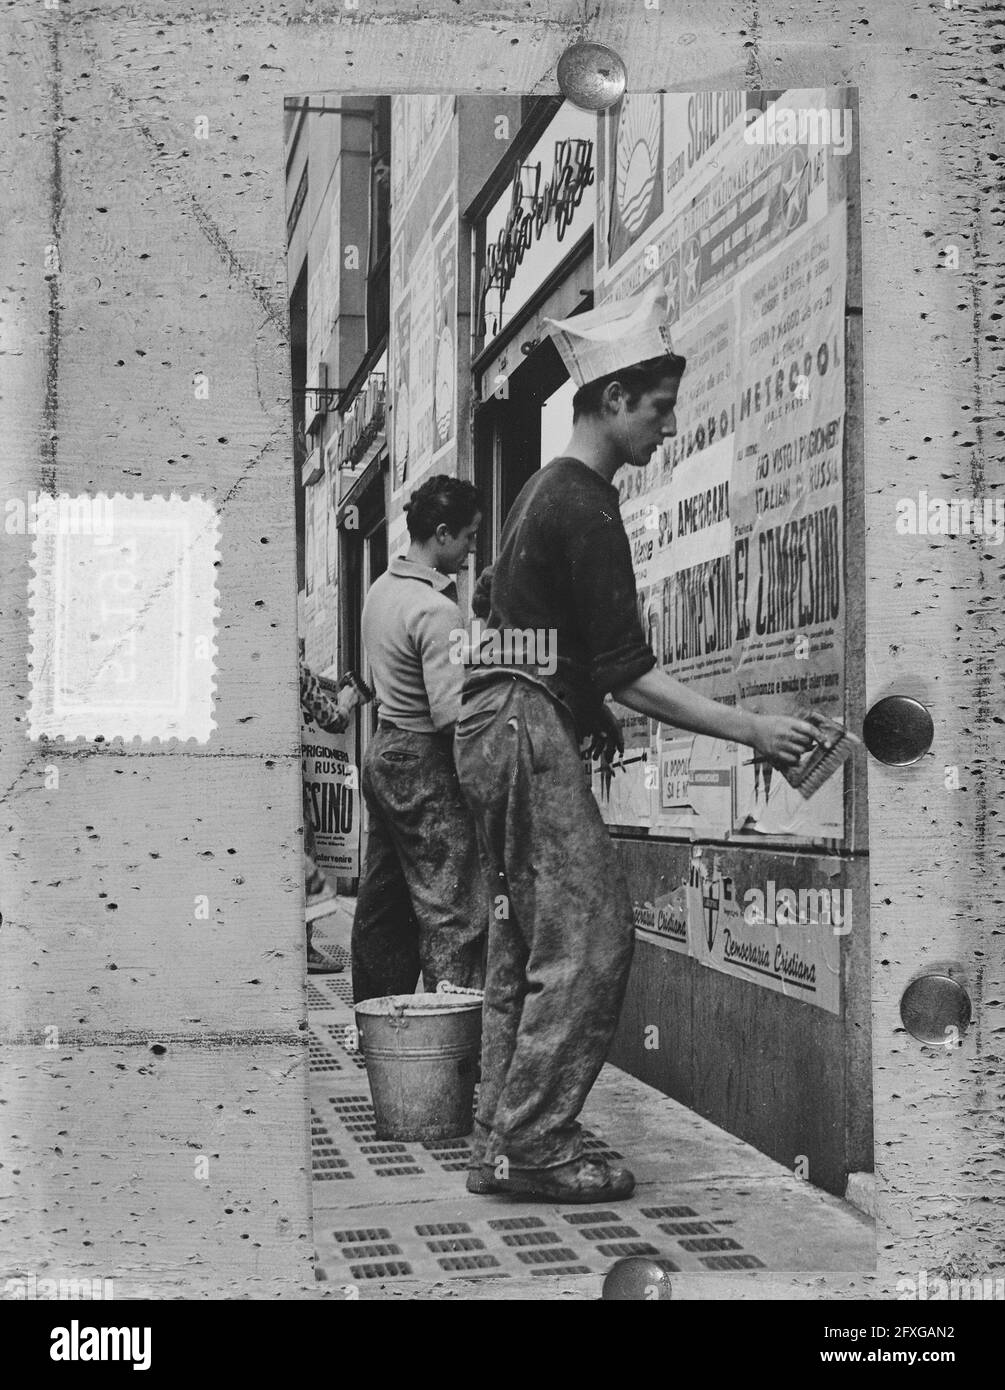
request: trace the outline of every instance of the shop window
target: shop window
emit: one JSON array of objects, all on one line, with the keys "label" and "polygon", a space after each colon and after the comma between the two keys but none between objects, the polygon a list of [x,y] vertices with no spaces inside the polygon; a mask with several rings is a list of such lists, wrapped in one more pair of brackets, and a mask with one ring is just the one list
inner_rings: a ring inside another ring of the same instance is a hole
[{"label": "shop window", "polygon": [[488,513],[479,538],[478,565],[488,564],[496,554],[507,515],[525,483],[545,463],[562,451],[571,433],[571,383],[551,340],[547,337],[526,353],[519,367],[507,378],[505,397],[492,397],[480,406],[476,419],[475,458],[476,485],[486,502]]}]

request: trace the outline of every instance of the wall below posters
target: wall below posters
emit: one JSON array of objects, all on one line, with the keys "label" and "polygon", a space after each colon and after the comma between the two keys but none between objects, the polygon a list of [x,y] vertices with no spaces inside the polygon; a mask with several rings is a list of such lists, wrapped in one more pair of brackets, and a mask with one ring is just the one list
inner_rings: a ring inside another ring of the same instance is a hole
[{"label": "wall below posters", "polygon": [[[609,1060],[793,1169],[800,1154],[806,1158],[811,1183],[843,1196],[847,1173],[872,1169],[871,1049],[868,861],[802,851],[766,854],[757,848],[705,847],[696,864],[693,847],[617,836],[615,848],[632,888],[638,937],[629,986]],[[804,988],[806,967],[815,968],[814,991]],[[758,916],[775,919],[769,929]]]},{"label": "wall below posters", "polygon": [[[750,144],[744,92],[629,97],[611,116],[601,119],[596,276],[598,301],[624,296],[657,279],[667,285],[674,348],[688,359],[678,405],[678,432],[642,467],[623,469],[616,479],[633,554],[643,622],[660,666],[718,701],[764,713],[802,714],[811,710],[843,721],[845,711],[844,472],[846,220],[842,150],[803,143]],[[711,839],[758,835],[810,843],[844,838],[844,772],[837,772],[808,800],[743,746],[681,734],[619,709],[627,731],[624,769],[594,782],[602,812],[610,824],[657,834],[689,833]],[[827,92],[786,92],[776,108],[826,112]]]}]

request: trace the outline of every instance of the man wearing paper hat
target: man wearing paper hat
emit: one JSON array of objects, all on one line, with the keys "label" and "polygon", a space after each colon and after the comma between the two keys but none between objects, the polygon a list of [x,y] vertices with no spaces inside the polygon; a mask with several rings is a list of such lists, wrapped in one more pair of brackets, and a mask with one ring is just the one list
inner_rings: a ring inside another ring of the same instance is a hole
[{"label": "man wearing paper hat", "polygon": [[639,295],[606,304],[595,310],[563,321],[549,320],[551,335],[573,381],[579,388],[625,368],[636,368],[637,364],[658,364],[664,367],[666,376],[679,381],[684,368],[684,359],[674,355],[667,321],[667,297],[664,289],[655,287]]},{"label": "man wearing paper hat", "polygon": [[[575,384],[572,433],[566,452],[536,473],[521,490],[506,520],[488,594],[490,635],[522,634],[523,642],[496,640],[492,649],[506,660],[469,664],[454,748],[460,784],[478,824],[480,846],[492,898],[484,1010],[481,1086],[467,1189],[477,1193],[520,1193],[524,1198],[583,1203],[622,1200],[634,1189],[633,1175],[585,1154],[577,1118],[606,1057],[626,988],[634,941],[630,893],[595,800],[585,782],[579,742],[592,736],[591,756],[623,749],[622,734],[604,696],[680,729],[737,741],[781,762],[794,762],[812,741],[813,727],[797,719],[758,715],[710,701],[658,669],[640,623],[631,552],[612,478],[623,465],[644,466],[661,441],[676,434],[674,408],[686,361],[672,351],[665,293],[657,289],[551,325],[551,334]],[[527,635],[543,634],[547,663]]]}]

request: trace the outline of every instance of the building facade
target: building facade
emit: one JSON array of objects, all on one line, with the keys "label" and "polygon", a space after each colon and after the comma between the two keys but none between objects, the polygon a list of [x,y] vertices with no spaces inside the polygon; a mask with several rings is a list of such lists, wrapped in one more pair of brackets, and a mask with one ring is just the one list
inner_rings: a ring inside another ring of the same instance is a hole
[{"label": "building facade", "polygon": [[[434,471],[473,479],[487,503],[478,556],[461,594],[464,607],[475,569],[492,561],[509,507],[530,474],[560,452],[570,433],[572,388],[545,325],[660,282],[669,292],[673,346],[688,358],[674,440],[616,478],[635,563],[641,616],[660,666],[714,698],[769,714],[808,710],[859,728],[863,713],[864,612],[857,135],[854,93],[818,90],[768,94],[737,91],[631,95],[599,117],[552,98],[445,97],[315,98],[291,103],[287,115],[287,202],[301,628],[308,662],[323,673],[366,664],[358,624],[365,589],[407,543],[402,503]],[[843,1192],[848,1173],[872,1169],[870,1006],[865,760],[860,748],[809,795],[738,746],[684,734],[620,708],[627,750],[614,775],[585,767],[628,874],[637,917],[637,954],[612,1060],[831,1191]]]}]

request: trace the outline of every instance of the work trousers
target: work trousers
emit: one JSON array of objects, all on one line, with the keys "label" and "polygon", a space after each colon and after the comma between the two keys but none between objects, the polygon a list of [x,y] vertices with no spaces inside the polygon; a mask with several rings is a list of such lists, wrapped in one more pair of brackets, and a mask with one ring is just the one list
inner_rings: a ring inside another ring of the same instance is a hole
[{"label": "work trousers", "polygon": [[369,745],[362,767],[361,787],[369,813],[368,837],[351,937],[353,1000],[414,992],[421,972],[425,990],[433,991],[441,980],[478,989],[483,983],[487,903],[473,820],[459,790],[449,734],[406,732],[382,721]]},{"label": "work trousers", "polygon": [[455,735],[455,760],[463,792],[475,815],[491,902],[486,973],[480,1091],[471,1162],[492,1164],[502,1155],[519,1168],[550,1168],[577,1158],[582,1150],[581,1129],[576,1120],[605,1059],[618,1020],[632,958],[634,937],[630,895],[608,833],[586,779],[571,716],[544,690],[520,677],[504,676],[467,694]]}]

